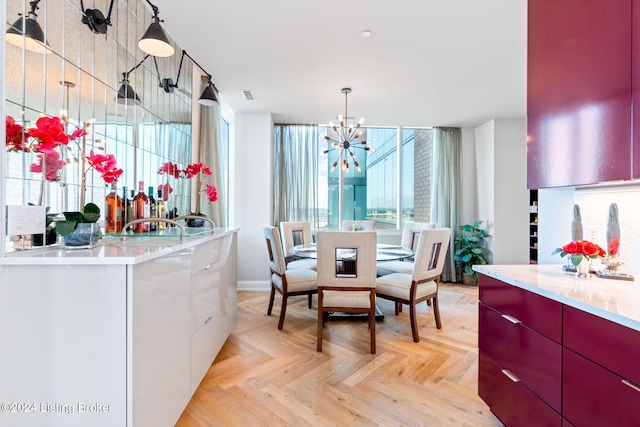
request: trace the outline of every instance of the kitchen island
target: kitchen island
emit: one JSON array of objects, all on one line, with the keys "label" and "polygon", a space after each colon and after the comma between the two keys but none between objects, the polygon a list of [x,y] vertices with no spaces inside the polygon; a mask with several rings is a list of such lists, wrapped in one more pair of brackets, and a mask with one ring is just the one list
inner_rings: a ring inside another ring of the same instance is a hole
[{"label": "kitchen island", "polygon": [[561,265],[496,265],[473,267],[480,273],[479,290],[479,395],[505,425],[565,426],[600,425],[640,425],[640,414],[636,409],[640,403],[640,365],[636,362],[640,350],[640,282],[597,278],[579,279],[563,271]]},{"label": "kitchen island", "polygon": [[237,230],[216,229],[185,236],[132,236],[123,241],[116,237],[105,238],[93,249],[69,250],[53,247],[12,253],[0,260],[1,280],[5,281],[7,292],[7,358],[6,375],[7,401],[12,407],[5,411],[7,425],[33,426],[54,425],[77,426],[173,426],[231,331],[237,315],[236,244]]}]

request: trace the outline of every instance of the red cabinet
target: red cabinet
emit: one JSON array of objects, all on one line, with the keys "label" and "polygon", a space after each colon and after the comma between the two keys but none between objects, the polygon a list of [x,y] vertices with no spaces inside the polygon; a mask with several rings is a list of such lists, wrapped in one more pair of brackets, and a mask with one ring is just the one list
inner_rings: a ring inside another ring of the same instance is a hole
[{"label": "red cabinet", "polygon": [[[537,0],[528,2],[528,48],[527,145],[528,188],[532,189],[593,183],[631,178],[632,170],[631,114],[632,84],[632,0],[621,0],[613,2],[598,0]],[[640,172],[640,153],[634,152],[634,164]],[[640,113],[635,112],[634,118],[640,125]],[[633,13],[640,14],[634,7]]]},{"label": "red cabinet", "polygon": [[588,426],[640,426],[640,364],[637,359],[640,352],[640,331],[623,325],[484,275],[480,275],[479,329],[478,335],[479,355],[478,394],[488,404],[492,412],[507,426],[537,425]]},{"label": "red cabinet", "polygon": [[561,343],[562,320],[562,304],[481,274],[480,278],[479,329],[479,378],[478,391],[480,396],[489,406],[492,412],[506,425],[548,425],[561,426],[561,419],[562,351]]}]

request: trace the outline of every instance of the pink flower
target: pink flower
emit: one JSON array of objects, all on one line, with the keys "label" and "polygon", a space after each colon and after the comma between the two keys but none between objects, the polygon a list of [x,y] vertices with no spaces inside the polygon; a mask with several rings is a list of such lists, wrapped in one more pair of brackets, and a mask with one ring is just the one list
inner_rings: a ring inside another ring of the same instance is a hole
[{"label": "pink flower", "polygon": [[42,162],[44,157],[46,164],[46,170],[45,179],[48,181],[58,181],[60,177],[58,172],[61,170],[64,165],[64,163],[60,158],[59,154],[55,151],[49,153],[43,153],[37,155],[38,162],[30,165],[30,171],[36,173],[42,173]]},{"label": "pink flower", "polygon": [[23,127],[15,122],[14,118],[10,116],[6,116],[6,147],[7,151],[22,151],[29,152],[29,146],[25,142],[29,135],[27,131],[23,132]]},{"label": "pink flower", "polygon": [[190,179],[202,172],[203,174],[210,175],[213,173],[207,166],[202,163],[195,163],[187,166],[187,168],[182,171],[187,179]]},{"label": "pink flower", "polygon": [[172,176],[175,178],[179,178],[180,172],[181,172],[177,164],[176,164],[172,162],[167,162],[164,164],[159,168],[157,173],[160,174],[166,173],[170,176]]},{"label": "pink flower", "polygon": [[208,184],[206,184],[206,192],[208,199],[212,202],[216,202],[218,199],[218,192],[216,187],[212,185]]},{"label": "pink flower", "polygon": [[107,183],[111,183],[117,180],[124,171],[121,169],[117,168],[116,160],[113,154],[106,155],[96,154],[91,149],[90,155],[86,157],[88,164],[101,174],[103,179]]},{"label": "pink flower", "polygon": [[28,128],[29,136],[38,140],[31,145],[37,152],[50,153],[59,145],[67,145],[69,141],[69,136],[65,132],[64,126],[59,117],[41,117],[36,122],[36,128]]},{"label": "pink flower", "polygon": [[162,184],[158,185],[158,191],[162,191],[162,197],[163,201],[167,201],[168,199],[169,194],[173,192],[173,188],[167,183],[168,184]]}]

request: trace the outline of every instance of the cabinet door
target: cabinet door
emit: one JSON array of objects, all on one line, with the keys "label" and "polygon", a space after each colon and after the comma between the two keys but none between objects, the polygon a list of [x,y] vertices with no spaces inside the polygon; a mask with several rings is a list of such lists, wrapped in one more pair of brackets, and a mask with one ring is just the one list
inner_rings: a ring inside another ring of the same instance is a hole
[{"label": "cabinet door", "polygon": [[487,404],[495,415],[507,426],[539,427],[548,426],[560,427],[562,423],[561,416],[552,409],[519,382],[512,379],[487,355],[480,351],[478,365],[478,394]]},{"label": "cabinet door", "polygon": [[633,0],[633,14],[632,21],[634,24],[632,30],[632,76],[633,128],[633,170],[632,177],[635,179],[640,178],[640,49],[640,19],[640,0]]},{"label": "cabinet door", "polygon": [[505,318],[498,312],[480,302],[479,313],[479,349],[492,358],[498,365],[514,374],[524,385],[557,411],[561,410],[562,349],[561,345],[528,328],[521,323],[511,323],[516,320],[509,317]]},{"label": "cabinet door", "polygon": [[565,348],[563,354],[564,373],[563,384],[563,416],[573,424],[577,426],[640,426],[640,388],[606,369]]},{"label": "cabinet door", "polygon": [[137,427],[154,426],[152,427],[173,426],[190,399],[190,349],[189,300],[192,252],[186,250],[138,264],[133,266],[133,280],[131,292],[133,296],[132,313],[132,347],[133,425]]},{"label": "cabinet door", "polygon": [[528,188],[538,188],[585,184],[631,178],[631,1],[573,0],[536,0],[528,2],[528,56],[527,137]]}]

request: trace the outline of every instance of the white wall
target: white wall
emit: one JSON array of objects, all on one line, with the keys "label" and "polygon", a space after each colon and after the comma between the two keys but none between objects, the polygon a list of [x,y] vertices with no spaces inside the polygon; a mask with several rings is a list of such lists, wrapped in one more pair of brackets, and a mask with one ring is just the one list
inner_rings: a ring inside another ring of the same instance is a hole
[{"label": "white wall", "polygon": [[623,263],[620,270],[632,274],[640,281],[640,265],[639,261],[640,247],[640,241],[636,237],[640,236],[640,217],[637,213],[640,209],[640,186],[637,182],[624,185],[614,186],[597,186],[575,190],[571,188],[549,189],[539,191],[539,257],[540,263],[551,264],[559,264],[563,262],[559,255],[551,256],[553,250],[571,241],[571,224],[573,213],[573,205],[577,203],[580,207],[585,240],[593,241],[606,250],[606,231],[610,204],[616,202],[619,212],[619,222],[621,231],[619,256]]},{"label": "white wall", "polygon": [[241,228],[238,237],[238,290],[268,290],[270,278],[266,247],[262,228],[271,224],[272,208],[272,176],[273,122],[270,114],[262,113],[235,113],[235,154],[234,195],[235,200],[233,226]]},{"label": "white wall", "polygon": [[529,264],[529,193],[526,187],[526,121],[522,119],[494,119],[475,129],[477,172],[478,210],[478,219],[484,221],[487,231],[493,236],[487,240],[489,252],[487,259],[492,264]]}]

